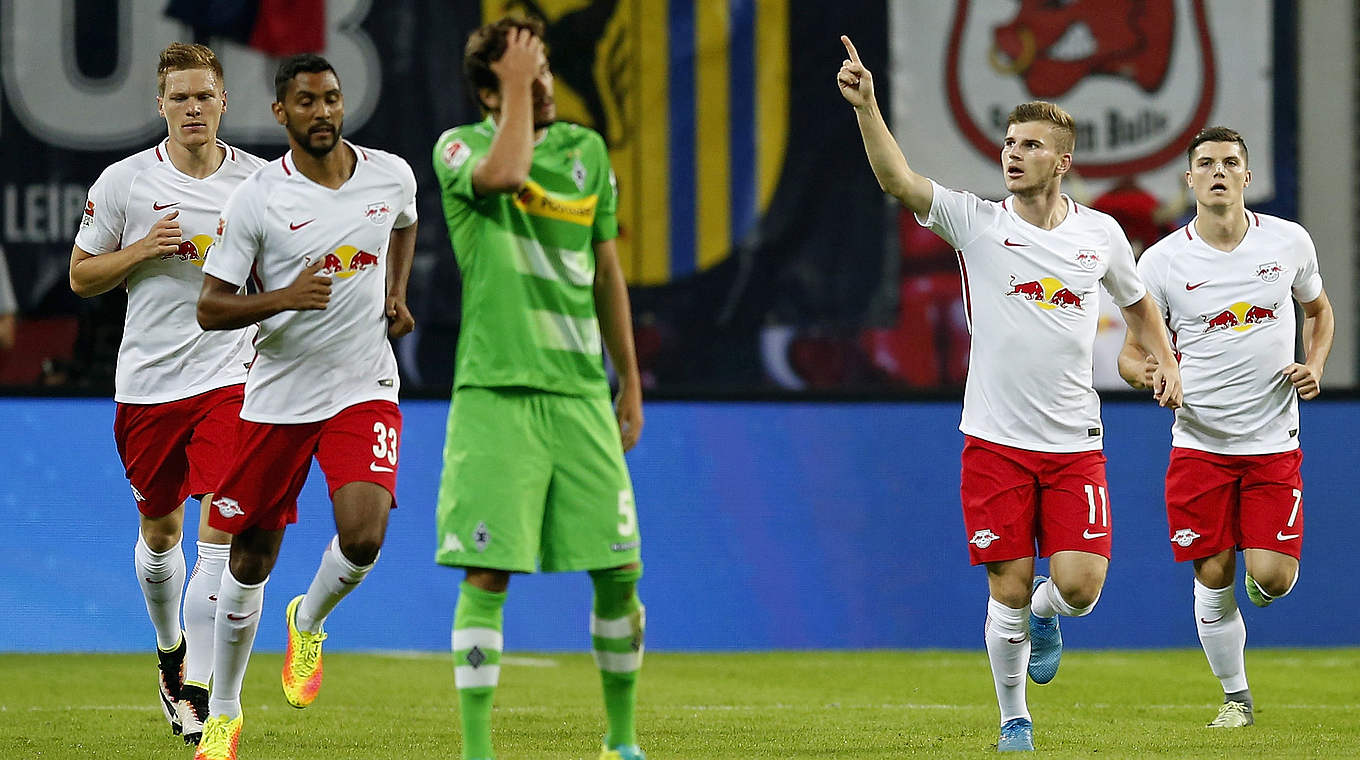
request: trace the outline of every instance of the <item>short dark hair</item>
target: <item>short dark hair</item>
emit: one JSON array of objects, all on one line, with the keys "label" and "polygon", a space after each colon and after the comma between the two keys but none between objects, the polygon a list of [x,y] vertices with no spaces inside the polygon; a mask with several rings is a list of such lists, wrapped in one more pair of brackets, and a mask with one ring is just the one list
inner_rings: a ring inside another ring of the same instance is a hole
[{"label": "short dark hair", "polygon": [[338,84],[339,78],[338,73],[324,57],[311,53],[304,53],[291,56],[281,61],[276,71],[275,79],[276,101],[280,103],[284,102],[289,85],[296,76],[301,73],[320,73],[328,71],[335,75]]},{"label": "short dark hair", "polygon": [[499,90],[499,79],[489,65],[500,59],[506,51],[508,33],[513,30],[525,29],[541,40],[545,35],[545,26],[540,19],[533,17],[505,17],[472,31],[467,40],[463,65],[465,79],[471,96],[483,110],[488,110],[478,93],[482,89]]},{"label": "short dark hair", "polygon": [[1224,126],[1212,126],[1200,130],[1191,141],[1187,149],[1187,160],[1193,163],[1195,150],[1202,144],[1208,142],[1235,142],[1241,147],[1244,165],[1249,163],[1247,145],[1239,132]]},{"label": "short dark hair", "polygon": [[161,51],[157,70],[158,80],[158,92],[164,95],[166,76],[169,72],[196,69],[207,69],[216,76],[218,87],[225,87],[224,74],[222,65],[211,49],[204,45],[174,42]]}]

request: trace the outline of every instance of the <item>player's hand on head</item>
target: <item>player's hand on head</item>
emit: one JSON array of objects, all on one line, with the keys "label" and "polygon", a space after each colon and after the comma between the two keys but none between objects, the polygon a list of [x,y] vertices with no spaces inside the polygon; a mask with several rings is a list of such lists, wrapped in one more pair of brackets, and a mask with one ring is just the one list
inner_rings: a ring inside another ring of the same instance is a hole
[{"label": "player's hand on head", "polygon": [[1283,375],[1293,386],[1301,399],[1310,400],[1317,397],[1320,393],[1320,373],[1315,370],[1307,364],[1293,363],[1284,369]]},{"label": "player's hand on head", "polygon": [[837,76],[837,83],[843,97],[854,107],[864,107],[873,102],[874,98],[872,74],[860,61],[857,51],[848,36],[842,35],[840,39],[844,46],[849,57],[844,60]]},{"label": "player's hand on head", "polygon": [[506,35],[506,50],[499,59],[491,63],[490,67],[497,76],[503,90],[507,87],[528,87],[537,76],[539,67],[539,56],[543,48],[542,40],[526,29],[512,29]]},{"label": "player's hand on head", "polygon": [[180,211],[174,210],[154,223],[144,238],[139,242],[141,247],[140,256],[141,260],[166,257],[177,253],[182,241],[182,232],[177,217]]},{"label": "player's hand on head", "polygon": [[286,288],[290,310],[322,310],[327,308],[331,293],[331,277],[321,271],[325,265],[325,258],[308,263],[294,281]]},{"label": "player's hand on head", "polygon": [[390,295],[386,300],[385,313],[389,323],[388,334],[390,338],[399,338],[413,332],[416,323],[404,300]]},{"label": "player's hand on head", "polygon": [[634,448],[639,441],[644,422],[641,399],[641,388],[626,386],[621,388],[616,401],[616,416],[619,424],[621,440],[623,451],[627,452]]}]

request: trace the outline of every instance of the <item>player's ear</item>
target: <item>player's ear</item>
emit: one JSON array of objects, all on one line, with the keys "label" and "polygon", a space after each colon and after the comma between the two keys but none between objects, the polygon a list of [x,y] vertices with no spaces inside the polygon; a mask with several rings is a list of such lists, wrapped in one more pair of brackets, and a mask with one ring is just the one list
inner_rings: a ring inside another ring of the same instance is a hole
[{"label": "player's ear", "polygon": [[1245,171],[1244,180],[1244,188],[1248,186],[1250,183],[1252,176],[1251,170],[1249,169]]},{"label": "player's ear", "polygon": [[157,108],[158,115],[163,118],[166,116],[163,105],[163,96],[158,95],[156,98]]},{"label": "player's ear", "polygon": [[1187,188],[1193,189],[1193,176],[1191,171],[1187,170],[1185,173],[1184,177]]},{"label": "player's ear", "polygon": [[1061,154],[1055,168],[1055,175],[1060,176],[1066,175],[1071,170],[1073,158],[1071,152]]},{"label": "player's ear", "polygon": [[498,90],[489,88],[478,88],[478,97],[484,109],[491,113],[499,112],[501,105],[501,98]]},{"label": "player's ear", "polygon": [[275,117],[278,124],[285,126],[287,122],[286,116],[282,103],[276,101],[271,104],[271,109]]},{"label": "player's ear", "polygon": [[227,106],[227,92],[224,88],[220,94],[220,99],[222,106],[222,112],[225,113]]}]

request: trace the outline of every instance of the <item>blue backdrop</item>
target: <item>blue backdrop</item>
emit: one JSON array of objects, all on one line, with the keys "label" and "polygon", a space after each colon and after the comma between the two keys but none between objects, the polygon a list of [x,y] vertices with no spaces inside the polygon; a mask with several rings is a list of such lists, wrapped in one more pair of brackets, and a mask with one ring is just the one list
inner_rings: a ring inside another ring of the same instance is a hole
[{"label": "blue backdrop", "polygon": [[[630,457],[643,536],[649,648],[671,650],[980,646],[986,595],[983,571],[969,566],[958,500],[958,403],[652,403],[642,444]],[[0,651],[147,650],[154,639],[130,564],[136,524],[133,501],[112,441],[113,403],[104,400],[0,399],[0,434],[11,448],[0,464],[0,508],[8,528],[0,533]],[[1087,648],[1195,646],[1190,569],[1172,563],[1161,500],[1162,478],[1169,450],[1169,414],[1146,402],[1116,402],[1104,409],[1116,541],[1109,581],[1097,612],[1063,627],[1068,645]],[[447,402],[406,401],[397,509],[377,570],[331,615],[328,649],[446,649],[460,572],[434,565],[433,511]],[[1266,611],[1252,608],[1239,590],[1252,645],[1360,645],[1360,593],[1350,579],[1355,497],[1343,475],[1354,467],[1353,432],[1360,424],[1360,402],[1304,404],[1306,544],[1302,579],[1291,597]],[[505,616],[507,650],[587,650],[590,581],[582,574],[514,578]],[[290,597],[304,591],[333,529],[323,479],[315,469],[301,498],[300,523],[290,528],[268,589],[257,648],[278,651],[283,645],[282,609]]]}]

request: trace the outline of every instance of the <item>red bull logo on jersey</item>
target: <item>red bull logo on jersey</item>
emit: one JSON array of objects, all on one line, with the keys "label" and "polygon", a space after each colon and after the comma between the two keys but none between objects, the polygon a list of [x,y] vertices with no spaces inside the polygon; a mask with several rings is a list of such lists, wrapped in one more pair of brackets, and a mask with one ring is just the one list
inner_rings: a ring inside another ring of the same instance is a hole
[{"label": "red bull logo on jersey", "polygon": [[369,203],[364,213],[367,219],[375,224],[381,224],[387,220],[391,213],[391,209],[388,203],[384,202]]},{"label": "red bull logo on jersey", "polygon": [[1009,110],[1017,102],[1031,99],[1057,101],[1077,117],[1076,141],[1083,177],[1119,177],[1150,170],[1177,158],[1186,142],[1207,123],[1219,83],[1204,0],[1021,0],[1006,3],[957,0],[946,52],[946,92],[951,115],[969,143],[990,160],[994,160]]},{"label": "red bull logo on jersey", "polygon": [[1098,253],[1093,249],[1080,249],[1076,257],[1076,262],[1084,269],[1090,271],[1095,269],[1100,261]]},{"label": "red bull logo on jersey", "polygon": [[1230,329],[1236,332],[1244,332],[1259,324],[1277,321],[1278,302],[1267,308],[1243,302],[1237,302],[1228,308],[1212,314],[1201,315],[1201,319],[1205,326],[1204,333],[1208,333]]},{"label": "red bull logo on jersey", "polygon": [[1032,302],[1041,309],[1049,310],[1058,309],[1069,309],[1084,310],[1084,298],[1066,286],[1059,280],[1053,277],[1043,277],[1035,280],[1016,282],[1016,275],[1011,275],[1010,290],[1004,294],[1008,296],[1016,296]]},{"label": "red bull logo on jersey", "polygon": [[182,240],[176,252],[163,254],[160,259],[164,260],[177,259],[182,262],[191,262],[201,269],[210,251],[215,244],[214,236],[201,234]]},{"label": "red bull logo on jersey", "polygon": [[[379,261],[378,256],[370,252],[358,249],[352,246],[342,246],[322,257],[323,267],[319,270],[318,274],[331,276],[340,279],[346,279],[378,265]],[[316,261],[310,257],[306,257],[303,262],[307,266],[311,266]]]},{"label": "red bull logo on jersey", "polygon": [[1277,261],[1271,261],[1257,266],[1255,276],[1268,283],[1276,282],[1285,270]]}]

